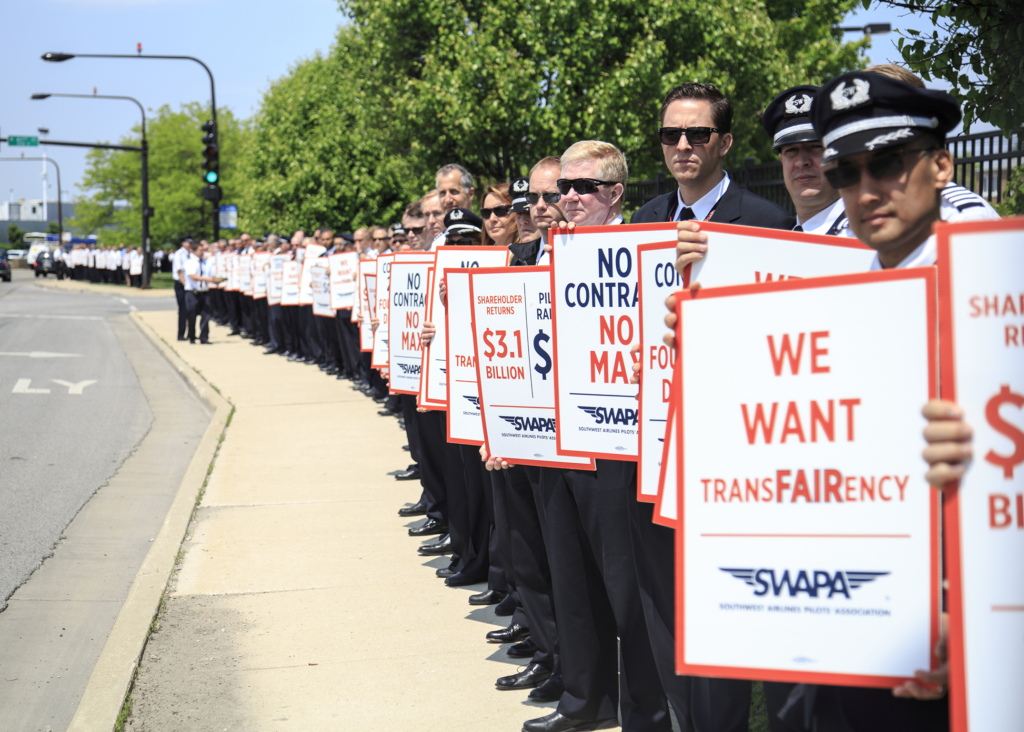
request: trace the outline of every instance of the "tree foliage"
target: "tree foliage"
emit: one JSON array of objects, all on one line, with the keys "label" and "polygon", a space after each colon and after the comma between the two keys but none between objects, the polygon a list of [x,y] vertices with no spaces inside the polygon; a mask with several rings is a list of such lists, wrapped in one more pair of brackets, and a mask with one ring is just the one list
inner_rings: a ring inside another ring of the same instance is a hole
[{"label": "tree foliage", "polygon": [[[202,198],[203,149],[201,124],[209,118],[209,106],[190,102],[176,112],[166,105],[147,116],[149,204],[156,212],[149,222],[151,243],[155,247],[187,236],[208,237],[212,236],[213,206]],[[138,152],[94,149],[87,154],[86,172],[80,187],[85,193],[76,200],[75,217],[68,224],[84,234],[98,231],[101,241],[117,241],[132,244],[141,244],[141,158]],[[247,154],[248,132],[246,123],[238,121],[228,109],[219,109],[218,116],[221,183],[226,202],[237,196],[242,186],[241,171],[242,160]],[[120,140],[118,144],[141,145],[141,128],[140,124]],[[127,207],[116,205],[127,201]]]},{"label": "tree foliage", "polygon": [[[963,107],[965,131],[976,120],[989,123],[1008,133],[1024,127],[1024,0],[958,0],[954,2],[939,0],[880,0],[881,4],[910,11],[935,27],[930,32],[907,29],[897,44],[907,65],[926,80],[939,79],[951,84]],[[866,10],[872,0],[861,0]]]}]

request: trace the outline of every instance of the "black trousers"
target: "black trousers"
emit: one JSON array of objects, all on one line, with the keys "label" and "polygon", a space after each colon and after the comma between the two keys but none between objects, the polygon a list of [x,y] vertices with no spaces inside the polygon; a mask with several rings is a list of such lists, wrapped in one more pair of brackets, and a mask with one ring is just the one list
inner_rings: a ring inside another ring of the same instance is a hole
[{"label": "black trousers", "polygon": [[417,418],[416,403],[416,397],[411,395],[403,394],[400,397],[401,407],[406,426],[406,433],[410,450],[410,455],[414,463],[419,464],[422,453],[421,445],[420,422]]},{"label": "black trousers", "polygon": [[343,372],[357,378],[362,375],[361,359],[358,324],[351,322],[351,310],[338,310],[335,324],[338,329],[339,341],[341,349],[342,365]]},{"label": "black trousers", "polygon": [[269,311],[266,297],[258,299],[254,299],[255,317],[257,325],[257,332],[258,338],[261,344],[267,344],[270,342],[269,325]]},{"label": "black trousers", "polygon": [[209,329],[210,313],[206,310],[207,292],[203,291],[185,291],[188,314],[187,322],[188,340],[194,343],[196,339],[196,322],[198,316],[200,320],[200,341],[206,343],[209,339]]},{"label": "black trousers", "polygon": [[341,355],[336,322],[337,317],[332,318],[320,316],[314,316],[318,337],[322,351],[322,363],[329,366],[333,365],[341,368]]},{"label": "black trousers", "polygon": [[[545,528],[538,508],[539,490],[539,468],[519,466],[510,469],[492,472],[495,486],[495,526],[498,531],[499,522],[507,520],[509,532],[507,546],[502,541],[502,558],[504,566],[512,572],[510,584],[514,589],[534,641],[538,648],[531,661],[550,669],[554,668],[558,652],[558,638],[551,575],[544,536]],[[498,489],[499,480],[504,489]],[[498,518],[505,513],[506,519]]]},{"label": "black trousers", "polygon": [[316,317],[312,313],[312,305],[306,305],[298,307],[301,327],[302,350],[306,358],[311,358],[319,363],[323,360],[323,355],[319,340],[315,321]]},{"label": "black trousers", "polygon": [[460,571],[471,577],[488,581],[489,587],[505,588],[503,569],[492,566],[490,555],[494,511],[493,506],[493,493],[490,478],[480,457],[478,446],[459,444],[465,481],[465,507],[460,517],[464,520],[465,552]]},{"label": "black trousers", "polygon": [[178,322],[177,337],[179,340],[185,337],[187,314],[188,311],[186,302],[184,285],[178,281],[174,281],[174,289],[178,307]]},{"label": "black trousers", "polygon": [[131,287],[136,288],[140,288],[141,286],[142,275],[130,275]]},{"label": "black trousers", "polygon": [[[948,697],[935,701],[920,701],[893,697],[890,689],[803,685],[797,693],[801,698],[810,696],[806,701],[798,701],[784,721],[778,715],[797,685],[788,683],[765,682],[766,707],[772,732],[892,732],[945,732],[949,730]],[[811,706],[811,724],[807,728],[804,724],[805,703]]]},{"label": "black trousers", "polygon": [[238,334],[241,328],[242,320],[241,301],[243,296],[237,291],[231,291],[227,293],[228,297],[229,313],[229,324],[233,334]]},{"label": "black trousers", "polygon": [[[565,689],[557,708],[566,717],[583,720],[611,719],[620,709],[623,729],[633,732],[652,730],[667,732],[671,727],[668,706],[652,652],[637,581],[629,529],[628,490],[621,462],[597,460],[596,472],[547,468],[540,469],[540,495],[547,529],[546,536],[558,627],[559,658]],[[620,647],[622,667],[621,684],[619,670]]]},{"label": "black trousers", "polygon": [[[436,411],[423,412],[415,412],[421,443],[420,465],[422,486],[427,495],[427,516],[450,528],[450,519],[448,501],[448,477],[447,464],[453,457],[458,455],[457,447],[446,442],[446,412]],[[461,480],[461,463],[455,476]]]},{"label": "black trousers", "polygon": [[301,347],[301,340],[299,337],[299,306],[281,306],[282,314],[282,330],[285,341],[284,346],[287,352],[298,356],[302,356]]},{"label": "black trousers", "polygon": [[268,347],[273,350],[284,350],[284,339],[282,329],[283,312],[280,304],[268,306],[268,326],[269,338]]}]

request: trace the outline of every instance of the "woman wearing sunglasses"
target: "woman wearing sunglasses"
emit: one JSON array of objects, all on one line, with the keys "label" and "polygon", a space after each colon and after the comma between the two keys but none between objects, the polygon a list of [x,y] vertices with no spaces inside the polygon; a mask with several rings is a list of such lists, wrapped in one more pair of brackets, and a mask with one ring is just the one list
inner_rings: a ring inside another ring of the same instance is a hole
[{"label": "woman wearing sunglasses", "polygon": [[481,211],[481,217],[483,221],[483,245],[488,246],[494,245],[504,247],[520,241],[514,213],[512,211],[512,199],[510,195],[508,182],[488,187],[483,200]]}]

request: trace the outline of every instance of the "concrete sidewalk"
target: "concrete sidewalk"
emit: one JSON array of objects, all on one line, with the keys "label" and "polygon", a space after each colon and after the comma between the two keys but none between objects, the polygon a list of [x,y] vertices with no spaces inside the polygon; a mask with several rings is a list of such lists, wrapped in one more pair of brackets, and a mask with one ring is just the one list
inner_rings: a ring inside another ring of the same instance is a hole
[{"label": "concrete sidewalk", "polygon": [[419,522],[398,518],[396,509],[419,498],[419,482],[396,482],[385,473],[407,466],[406,438],[394,418],[377,416],[377,404],[316,368],[271,356],[214,326],[209,347],[175,341],[176,312],[146,312],[140,317],[236,407],[159,621],[159,630],[149,639],[132,695],[133,711],[125,730],[149,732],[183,730],[519,730],[524,720],[546,714],[555,706],[527,703],[526,692],[498,692],[493,681],[518,669],[503,647],[485,643],[484,633],[506,623],[489,607],[472,609],[466,598],[484,587],[450,589],[433,572],[448,559],[423,560],[414,551],[422,542],[407,535],[406,528]]},{"label": "concrete sidewalk", "polygon": [[174,299],[174,288],[160,289],[149,289],[133,288],[120,285],[92,283],[84,280],[74,280],[66,278],[62,280],[47,277],[41,278],[35,277],[35,285],[58,290],[125,297],[166,298]]}]

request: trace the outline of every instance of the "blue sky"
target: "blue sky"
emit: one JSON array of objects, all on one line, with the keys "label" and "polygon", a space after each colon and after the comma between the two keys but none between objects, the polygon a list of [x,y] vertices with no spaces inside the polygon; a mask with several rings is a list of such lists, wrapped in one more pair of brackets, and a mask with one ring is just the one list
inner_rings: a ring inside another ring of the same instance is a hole
[{"label": "blue sky", "polygon": [[[86,0],[22,0],[5,3],[3,22],[6,33],[0,52],[0,67],[6,71],[0,90],[0,133],[35,136],[38,127],[48,127],[53,140],[114,142],[139,120],[138,108],[126,102],[55,99],[29,101],[32,93],[93,93],[134,96],[148,108],[209,99],[207,75],[197,63],[173,61],[76,59],[61,63],[44,63],[39,57],[48,50],[75,53],[134,53],[137,41],[143,44],[143,53],[196,56],[204,60],[215,75],[218,106],[227,106],[240,118],[252,115],[269,83],[286,73],[295,62],[329,48],[342,17],[334,0]],[[41,197],[41,163],[0,162],[0,200]],[[76,196],[85,165],[85,149],[48,147],[45,151],[60,164],[66,201]],[[890,21],[896,28],[910,25],[898,10],[875,7],[850,14],[847,24]],[[899,59],[895,33],[872,38],[871,60],[876,63]],[[1,157],[36,156],[43,148],[13,148],[0,143]],[[49,198],[56,198],[56,181],[51,173]]]}]

